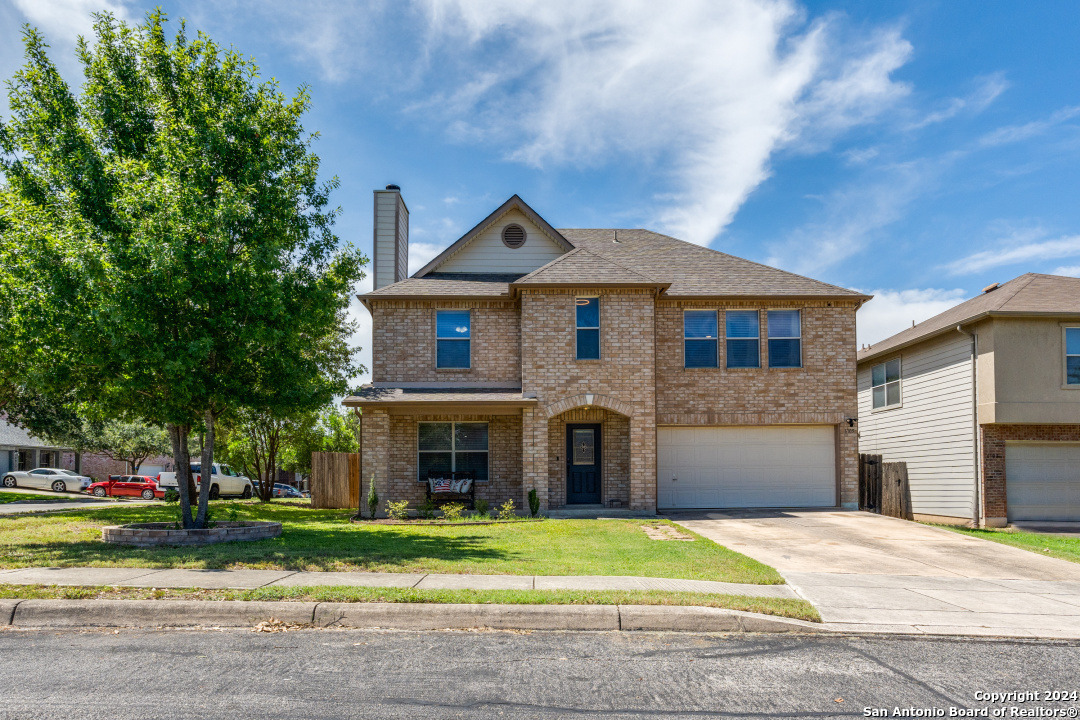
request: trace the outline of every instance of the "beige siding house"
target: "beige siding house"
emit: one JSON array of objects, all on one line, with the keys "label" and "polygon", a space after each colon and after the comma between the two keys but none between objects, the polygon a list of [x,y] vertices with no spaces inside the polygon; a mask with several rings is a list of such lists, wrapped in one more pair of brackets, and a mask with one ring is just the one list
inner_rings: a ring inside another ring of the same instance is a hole
[{"label": "beige siding house", "polygon": [[904,461],[908,465],[914,513],[923,516],[999,527],[1013,521],[1080,521],[1080,278],[1030,274],[988,288],[981,295],[858,353],[859,451],[884,455],[885,461]]},{"label": "beige siding house", "polygon": [[383,229],[407,227],[405,204],[394,187],[376,193],[375,290],[360,297],[373,318],[372,383],[343,402],[362,411],[364,484],[374,477],[384,500],[422,501],[430,478],[457,475],[474,479],[476,496],[497,504],[512,498],[520,507],[534,488],[544,509],[580,506],[649,512],[674,508],[852,506],[856,501],[855,313],[867,296],[640,229],[556,229],[515,195],[411,277],[399,277],[400,265],[385,260],[407,256],[407,235],[388,247]]}]

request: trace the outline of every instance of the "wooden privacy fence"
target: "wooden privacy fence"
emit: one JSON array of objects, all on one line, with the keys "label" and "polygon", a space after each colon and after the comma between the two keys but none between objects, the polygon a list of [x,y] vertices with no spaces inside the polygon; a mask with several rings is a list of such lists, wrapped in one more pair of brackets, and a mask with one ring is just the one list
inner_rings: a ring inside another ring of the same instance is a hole
[{"label": "wooden privacy fence", "polygon": [[905,462],[884,463],[881,455],[859,454],[859,505],[861,509],[885,515],[909,520],[913,520],[908,474]]},{"label": "wooden privacy fence", "polygon": [[311,507],[322,509],[333,509],[358,508],[360,497],[360,453],[342,453],[314,452],[312,456],[311,495]]}]

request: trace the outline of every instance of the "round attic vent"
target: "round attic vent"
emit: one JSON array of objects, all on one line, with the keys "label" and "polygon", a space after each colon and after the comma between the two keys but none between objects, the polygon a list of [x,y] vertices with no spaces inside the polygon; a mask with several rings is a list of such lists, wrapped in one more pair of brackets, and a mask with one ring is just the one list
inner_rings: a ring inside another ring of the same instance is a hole
[{"label": "round attic vent", "polygon": [[517,224],[510,224],[505,227],[502,232],[502,241],[508,248],[515,249],[522,247],[526,240],[526,233],[523,227]]}]

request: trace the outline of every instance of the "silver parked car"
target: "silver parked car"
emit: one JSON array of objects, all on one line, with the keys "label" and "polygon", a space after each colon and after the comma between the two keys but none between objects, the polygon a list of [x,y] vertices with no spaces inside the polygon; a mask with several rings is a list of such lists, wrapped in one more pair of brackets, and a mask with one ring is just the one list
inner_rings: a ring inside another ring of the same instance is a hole
[{"label": "silver parked car", "polygon": [[50,489],[56,492],[83,492],[92,482],[92,478],[67,470],[52,468],[38,468],[28,471],[10,471],[3,476],[2,483],[5,488],[25,487],[30,488]]}]

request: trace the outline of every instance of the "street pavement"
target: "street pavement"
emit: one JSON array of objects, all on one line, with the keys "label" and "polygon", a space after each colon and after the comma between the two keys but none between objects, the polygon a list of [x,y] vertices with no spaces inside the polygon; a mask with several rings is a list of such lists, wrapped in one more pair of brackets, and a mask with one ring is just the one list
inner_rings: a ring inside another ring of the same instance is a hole
[{"label": "street pavement", "polygon": [[1080,638],[1080,565],[939,528],[864,512],[796,510],[788,511],[757,511],[737,510],[677,514],[672,520],[712,540],[776,568],[800,596],[815,604],[824,621],[835,629],[858,631]]},{"label": "street pavement", "polygon": [[977,692],[1077,690],[1080,642],[892,637],[806,636],[588,632],[423,632],[340,630],[307,630],[282,633],[254,633],[250,631],[16,631],[0,631],[0,718],[152,720],[198,718],[566,718],[863,718],[866,708],[919,708],[950,717],[950,708],[1002,709],[1057,710],[1065,717],[1080,705],[1075,701],[992,702],[978,699]]},{"label": "street pavement", "polygon": [[83,493],[66,492],[62,493],[32,488],[16,487],[8,492],[41,497],[41,502],[26,500],[0,504],[0,515],[12,515],[54,511],[95,509],[101,507],[109,507],[152,504],[159,501],[147,501],[140,498],[99,498]]}]

